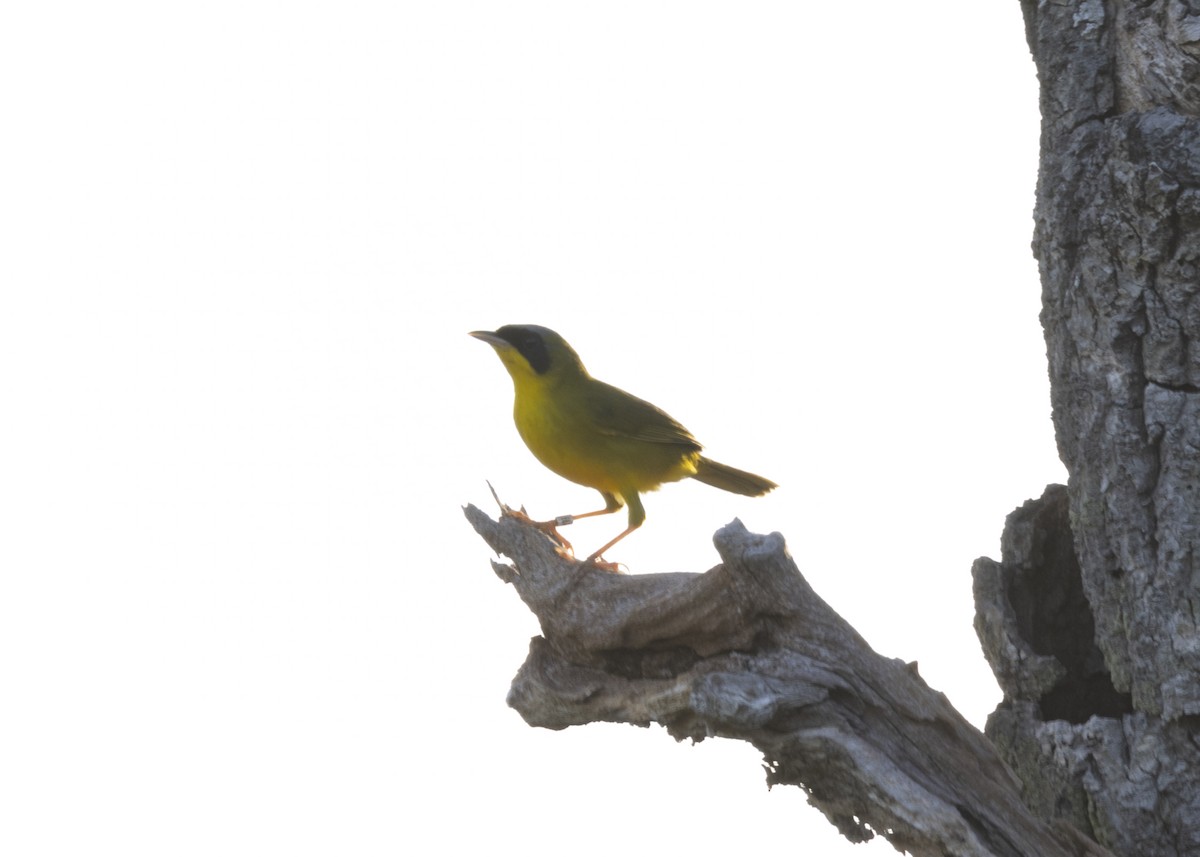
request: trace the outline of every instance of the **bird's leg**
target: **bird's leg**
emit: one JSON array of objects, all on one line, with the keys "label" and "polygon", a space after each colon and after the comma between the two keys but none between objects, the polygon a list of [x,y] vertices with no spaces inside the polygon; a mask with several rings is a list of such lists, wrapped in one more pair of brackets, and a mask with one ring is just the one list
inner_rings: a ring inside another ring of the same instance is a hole
[{"label": "bird's leg", "polygon": [[606,508],[586,513],[560,515],[549,521],[537,521],[530,518],[523,508],[519,510],[514,509],[501,501],[492,485],[488,482],[488,486],[501,511],[502,515],[515,518],[542,531],[573,556],[573,548],[570,542],[558,532],[557,527],[568,525],[579,519],[606,514],[610,514],[622,508],[624,501],[609,492],[600,492],[606,503]]},{"label": "bird's leg", "polygon": [[573,547],[569,541],[557,531],[557,527],[572,523],[572,516],[566,515],[547,521],[536,521],[529,517],[524,510],[514,510],[507,507],[504,513],[534,527],[547,535],[571,556],[573,556]]},{"label": "bird's leg", "polygon": [[562,515],[555,518],[552,523],[558,526],[563,526],[568,525],[579,519],[612,513],[617,511],[625,504],[620,498],[613,494],[606,492],[601,492],[602,496],[606,503],[606,508],[586,513]]},{"label": "bird's leg", "polygon": [[607,569],[611,571],[617,571],[617,564],[606,562],[600,559],[603,553],[638,528],[644,523],[646,516],[644,508],[637,493],[633,491],[629,491],[622,494],[629,506],[628,524],[627,528],[588,557],[586,561]]},{"label": "bird's leg", "polygon": [[493,486],[488,482],[488,486],[501,511],[502,516],[511,517],[530,525],[544,532],[548,535],[562,547],[573,554],[573,549],[570,543],[556,531],[555,525],[562,519],[558,518],[553,521],[541,522],[535,521],[527,515],[523,507],[519,509],[514,509],[500,500]]},{"label": "bird's leg", "polygon": [[601,492],[602,496],[606,503],[606,508],[586,513],[560,515],[550,521],[543,522],[529,521],[536,527],[549,535],[560,543],[569,551],[574,551],[569,542],[557,531],[557,527],[569,525],[579,519],[612,513],[620,509],[624,504],[620,498],[608,492]]}]

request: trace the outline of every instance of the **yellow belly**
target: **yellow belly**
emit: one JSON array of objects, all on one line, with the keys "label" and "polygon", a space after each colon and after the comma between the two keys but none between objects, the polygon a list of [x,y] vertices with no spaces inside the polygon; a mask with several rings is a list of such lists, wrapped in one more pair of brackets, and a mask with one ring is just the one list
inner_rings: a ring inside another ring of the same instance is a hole
[{"label": "yellow belly", "polygon": [[580,411],[546,396],[528,395],[517,397],[514,409],[514,419],[522,439],[543,465],[568,480],[609,493],[623,495],[627,492],[651,490],[666,482],[676,481],[694,474],[700,453],[675,444],[646,441],[616,433],[599,431]]}]

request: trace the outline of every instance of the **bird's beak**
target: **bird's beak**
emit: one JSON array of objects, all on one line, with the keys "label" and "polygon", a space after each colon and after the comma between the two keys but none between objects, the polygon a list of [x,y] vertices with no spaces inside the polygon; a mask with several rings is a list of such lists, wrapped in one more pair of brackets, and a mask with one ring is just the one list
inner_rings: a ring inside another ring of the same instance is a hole
[{"label": "bird's beak", "polygon": [[506,346],[510,344],[494,332],[488,331],[473,331],[468,334],[487,343],[495,347]]}]

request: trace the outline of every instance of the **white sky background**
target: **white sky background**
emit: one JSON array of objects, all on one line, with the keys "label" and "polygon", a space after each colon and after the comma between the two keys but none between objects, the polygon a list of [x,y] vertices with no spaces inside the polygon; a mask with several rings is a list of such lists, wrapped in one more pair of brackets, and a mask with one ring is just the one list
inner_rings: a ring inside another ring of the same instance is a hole
[{"label": "white sky background", "polygon": [[[662,730],[602,725],[556,732],[528,728],[503,700],[537,622],[488,566],[491,555],[460,514],[468,501],[492,509],[485,481],[538,517],[595,508],[598,496],[541,469],[511,425],[511,385],[494,353],[465,332],[525,321],[563,332],[595,375],[659,404],[691,428],[716,459],[769,476],[783,487],[766,499],[745,499],[687,481],[646,497],[648,524],[610,554],[637,572],[707,569],[717,561],[710,534],[736,516],[755,532],[781,531],[807,580],[884,655],[919,661],[922,675],[979,726],[1000,697],[972,630],[971,560],[997,552],[1005,514],[1064,475],[1054,449],[1031,237],[1037,142],[1036,86],[1017,2],[964,3],[948,13],[910,4],[684,3],[27,4],[8,10],[0,34],[0,235],[0,386],[5,414],[0,455],[0,799],[3,854],[331,854],[464,853],[507,845],[528,854],[721,853],[769,848],[803,854],[895,853],[885,842],[853,850],[793,787],[766,791],[757,753],[731,741],[678,745]],[[624,515],[578,524],[567,534],[586,553],[624,527]]]}]

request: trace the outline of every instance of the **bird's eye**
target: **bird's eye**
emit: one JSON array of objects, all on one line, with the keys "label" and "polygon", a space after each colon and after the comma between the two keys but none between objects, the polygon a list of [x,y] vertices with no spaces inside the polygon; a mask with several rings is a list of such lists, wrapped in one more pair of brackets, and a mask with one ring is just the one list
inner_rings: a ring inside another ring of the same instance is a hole
[{"label": "bird's eye", "polygon": [[543,375],[550,367],[550,356],[543,338],[536,333],[528,332],[521,336],[521,341],[516,344],[517,349],[526,359],[535,372]]}]

